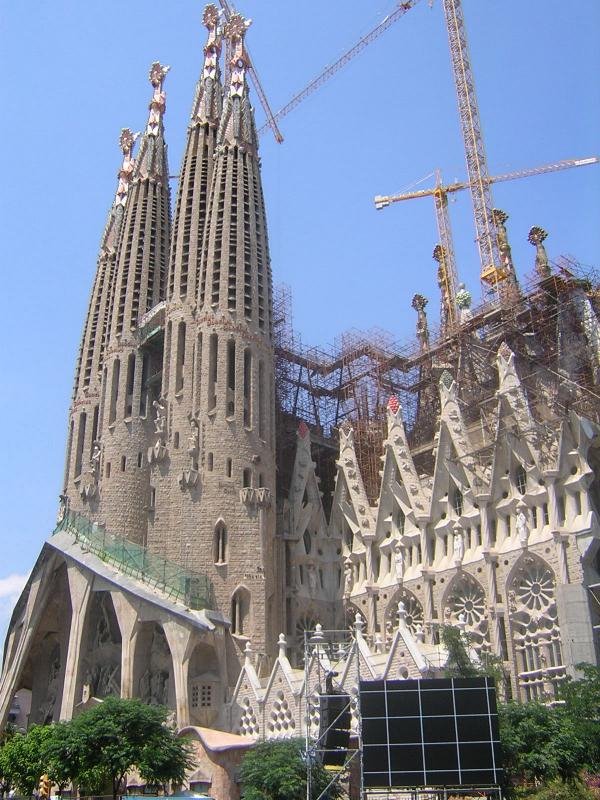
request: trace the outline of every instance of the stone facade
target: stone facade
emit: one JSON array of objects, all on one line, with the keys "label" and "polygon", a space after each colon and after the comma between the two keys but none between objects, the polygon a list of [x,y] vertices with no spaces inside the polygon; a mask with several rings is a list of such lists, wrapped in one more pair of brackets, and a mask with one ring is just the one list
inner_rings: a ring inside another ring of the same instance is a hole
[{"label": "stone facade", "polygon": [[[418,318],[416,412],[408,419],[394,393],[380,405],[381,448],[378,475],[367,474],[362,453],[363,420],[350,416],[332,437],[296,415],[284,439],[274,388],[278,358],[274,343],[272,283],[257,137],[247,88],[246,22],[236,14],[222,29],[216,7],[208,6],[203,17],[208,35],[191,114],[172,222],[163,123],[167,66],[152,64],[150,112],[135,157],[133,133],[124,129],[118,187],[103,236],[77,368],[70,416],[65,476],[57,529],[44,546],[10,622],[0,687],[0,715],[5,721],[17,692],[31,701],[30,723],[65,719],[112,693],[168,705],[179,728],[195,732],[203,767],[234,796],[238,754],[255,738],[299,735],[319,722],[317,696],[332,658],[315,640],[305,652],[304,631],[350,630],[351,649],[338,653],[340,685],[354,693],[358,677],[437,675],[447,659],[439,640],[442,624],[459,626],[481,660],[488,652],[502,661],[508,678],[505,691],[522,700],[545,696],[581,661],[598,661],[594,632],[600,621],[591,586],[600,584],[600,410],[595,402],[578,406],[579,397],[596,397],[600,376],[600,330],[597,289],[568,275],[551,297],[552,272],[543,245],[545,231],[532,227],[538,279],[527,308],[558,308],[555,335],[546,341],[530,331],[525,317],[500,306],[480,319],[471,312],[468,291],[443,296],[441,345],[432,343],[422,295],[412,299]],[[323,499],[322,449],[337,450],[329,498]],[[232,737],[221,765],[207,729],[229,732]],[[222,83],[220,62],[224,37],[229,58]],[[577,358],[568,342],[578,341]]]}]

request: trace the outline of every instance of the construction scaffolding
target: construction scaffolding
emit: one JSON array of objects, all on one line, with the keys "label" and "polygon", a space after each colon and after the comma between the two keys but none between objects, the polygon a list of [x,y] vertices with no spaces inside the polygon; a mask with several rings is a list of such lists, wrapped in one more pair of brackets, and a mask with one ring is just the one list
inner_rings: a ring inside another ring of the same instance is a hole
[{"label": "construction scaffolding", "polygon": [[477,445],[477,458],[485,463],[497,437],[496,392],[498,385],[496,361],[499,346],[504,341],[514,353],[518,371],[528,396],[534,420],[532,435],[541,440],[557,431],[557,422],[571,410],[600,423],[600,330],[597,319],[600,296],[598,274],[563,256],[545,278],[536,273],[522,282],[517,296],[508,303],[496,300],[469,310],[456,325],[437,327],[422,323],[424,304],[420,306],[420,326],[417,338],[400,346],[387,331],[376,329],[366,332],[352,330],[340,336],[330,348],[305,346],[293,326],[290,288],[277,286],[274,299],[274,328],[279,441],[281,446],[280,485],[286,486],[284,463],[300,420],[309,425],[321,474],[326,502],[332,485],[339,427],[347,423],[353,426],[357,455],[369,499],[374,504],[379,492],[382,448],[387,401],[393,394],[399,399],[412,453],[418,472],[431,475],[434,460],[433,449],[439,411],[439,378],[447,370],[457,382],[464,418]]}]

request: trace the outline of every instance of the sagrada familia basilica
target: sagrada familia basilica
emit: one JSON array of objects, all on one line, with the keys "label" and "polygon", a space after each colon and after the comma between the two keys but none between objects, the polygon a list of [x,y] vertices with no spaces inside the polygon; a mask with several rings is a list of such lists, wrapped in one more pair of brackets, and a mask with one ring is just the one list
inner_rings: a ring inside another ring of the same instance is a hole
[{"label": "sagrada familia basilica", "polygon": [[[222,732],[230,740],[297,735],[317,721],[321,630],[349,631],[354,647],[338,654],[340,685],[355,692],[357,676],[398,678],[441,674],[447,659],[441,636],[443,625],[458,626],[479,660],[492,655],[505,671],[505,695],[524,700],[549,696],[579,662],[597,663],[600,614],[600,295],[597,284],[573,262],[550,262],[540,226],[531,228],[532,274],[517,280],[503,213],[495,210],[497,244],[504,263],[500,292],[476,309],[467,290],[440,280],[440,328],[427,321],[427,298],[416,294],[417,338],[401,348],[383,335],[345,336],[334,351],[301,348],[290,329],[285,292],[273,290],[257,133],[249,98],[245,19],[234,13],[224,27],[211,4],[203,15],[208,33],[172,214],[164,128],[166,67],[153,63],[148,122],[139,139],[123,129],[117,191],[103,231],[69,412],[66,466],[56,529],[44,544],[9,624],[0,689],[0,715],[4,724],[18,692],[30,696],[30,724],[63,720],[112,693],[167,705],[178,727]],[[434,252],[443,279],[444,252]],[[305,629],[318,644],[305,648]],[[221,48],[228,54],[222,78]]]}]

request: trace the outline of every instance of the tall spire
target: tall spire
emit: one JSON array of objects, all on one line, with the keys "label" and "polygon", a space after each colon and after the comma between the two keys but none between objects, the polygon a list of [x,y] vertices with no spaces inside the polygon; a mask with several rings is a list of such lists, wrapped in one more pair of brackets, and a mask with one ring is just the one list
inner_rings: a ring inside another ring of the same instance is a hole
[{"label": "tall spire", "polygon": [[99,460],[103,469],[100,490],[99,517],[109,528],[139,542],[145,541],[149,498],[148,469],[143,456],[147,446],[151,403],[154,398],[149,377],[159,371],[162,354],[152,347],[143,348],[140,337],[140,324],[145,315],[163,299],[170,243],[170,209],[167,154],[163,123],[166,101],[163,85],[168,68],[155,61],[150,68],[149,78],[152,88],[147,125],[142,135],[128,193],[116,266],[115,289],[102,390],[101,437]]},{"label": "tall spire", "polygon": [[[275,572],[279,559],[275,537],[275,433],[274,369],[271,329],[271,278],[265,213],[254,122],[246,82],[247,59],[243,36],[249,23],[233,14],[225,30],[231,55],[224,107],[217,130],[214,125],[219,89],[215,55],[220,45],[216,29],[216,9],[208,8],[204,18],[208,33],[203,72],[192,113],[177,206],[169,297],[166,310],[165,353],[162,384],[165,426],[151,475],[156,511],[149,519],[148,546],[207,575],[213,583],[218,611],[231,616],[234,634],[242,634],[252,615],[258,650],[265,653],[281,628],[282,600]],[[197,262],[201,278],[195,286]]]},{"label": "tall spire", "polygon": [[116,192],[101,239],[95,277],[84,327],[77,365],[72,405],[70,415],[70,431],[63,492],[72,498],[72,504],[77,508],[86,473],[90,470],[94,447],[99,431],[100,382],[107,340],[114,289],[116,258],[122,236],[122,223],[135,163],[131,153],[136,137],[128,128],[122,130],[119,141],[123,159],[118,175],[118,183]]},{"label": "tall spire", "polygon": [[112,316],[111,337],[120,336],[136,328],[140,317],[164,298],[165,281],[168,258],[170,225],[168,167],[163,121],[166,105],[166,97],[163,88],[164,80],[169,68],[155,61],[150,68],[149,79],[152,86],[152,92],[146,129],[141,138],[139,149],[132,175],[131,197],[125,217],[123,243],[118,256],[115,303]]},{"label": "tall spire", "polygon": [[168,284],[168,299],[187,298],[191,304],[195,303],[196,297],[203,234],[206,217],[209,189],[211,184],[217,128],[222,108],[222,89],[220,80],[219,57],[221,49],[221,38],[218,28],[219,13],[214,5],[207,5],[202,19],[208,32],[201,75],[196,87],[185,151],[182,163],[173,228],[172,248]]},{"label": "tall spire", "polygon": [[203,23],[209,32],[204,49],[204,59],[201,77],[197,84],[191,116],[191,122],[206,122],[217,123],[222,109],[222,91],[220,81],[220,72],[219,59],[221,51],[221,37],[218,26],[219,12],[214,4],[208,4],[205,9],[203,15]]},{"label": "tall spire", "polygon": [[229,76],[224,106],[219,129],[218,140],[219,145],[234,145],[245,146],[258,149],[258,141],[254,119],[249,100],[246,76],[250,63],[244,44],[245,33],[252,21],[246,20],[239,14],[233,13],[226,25],[224,32],[229,42],[231,57],[228,65],[229,69]]}]

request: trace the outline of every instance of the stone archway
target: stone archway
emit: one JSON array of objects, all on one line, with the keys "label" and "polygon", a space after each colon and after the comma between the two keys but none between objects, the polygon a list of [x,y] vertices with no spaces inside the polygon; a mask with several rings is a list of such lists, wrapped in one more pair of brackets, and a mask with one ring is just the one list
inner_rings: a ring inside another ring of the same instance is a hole
[{"label": "stone archway", "polygon": [[511,636],[516,661],[519,684],[527,700],[533,700],[553,692],[557,680],[562,679],[566,673],[563,663],[555,593],[556,580],[552,568],[541,558],[531,553],[524,553],[514,566],[507,582],[507,595]]},{"label": "stone archway", "polygon": [[175,693],[172,655],[162,627],[157,622],[142,622],[137,633],[134,655],[133,680],[133,695],[151,705],[159,705],[174,708],[176,704],[175,699]]},{"label": "stone archway", "polygon": [[92,697],[100,699],[110,695],[120,696],[121,668],[121,634],[110,591],[97,591],[92,593],[87,611],[81,645],[81,653],[77,684],[75,691],[75,706],[81,702],[85,703]]},{"label": "stone archway", "polygon": [[17,683],[16,692],[25,689],[31,691],[31,703],[28,724],[44,724],[59,721],[65,677],[65,671],[72,611],[66,565],[63,561],[48,579],[54,588],[47,600],[37,628],[27,660]]},{"label": "stone archway", "polygon": [[218,657],[214,647],[204,642],[200,642],[195,647],[190,657],[188,671],[188,687],[189,709],[191,724],[206,727],[213,727],[217,719],[224,700],[224,689],[221,681]]}]

